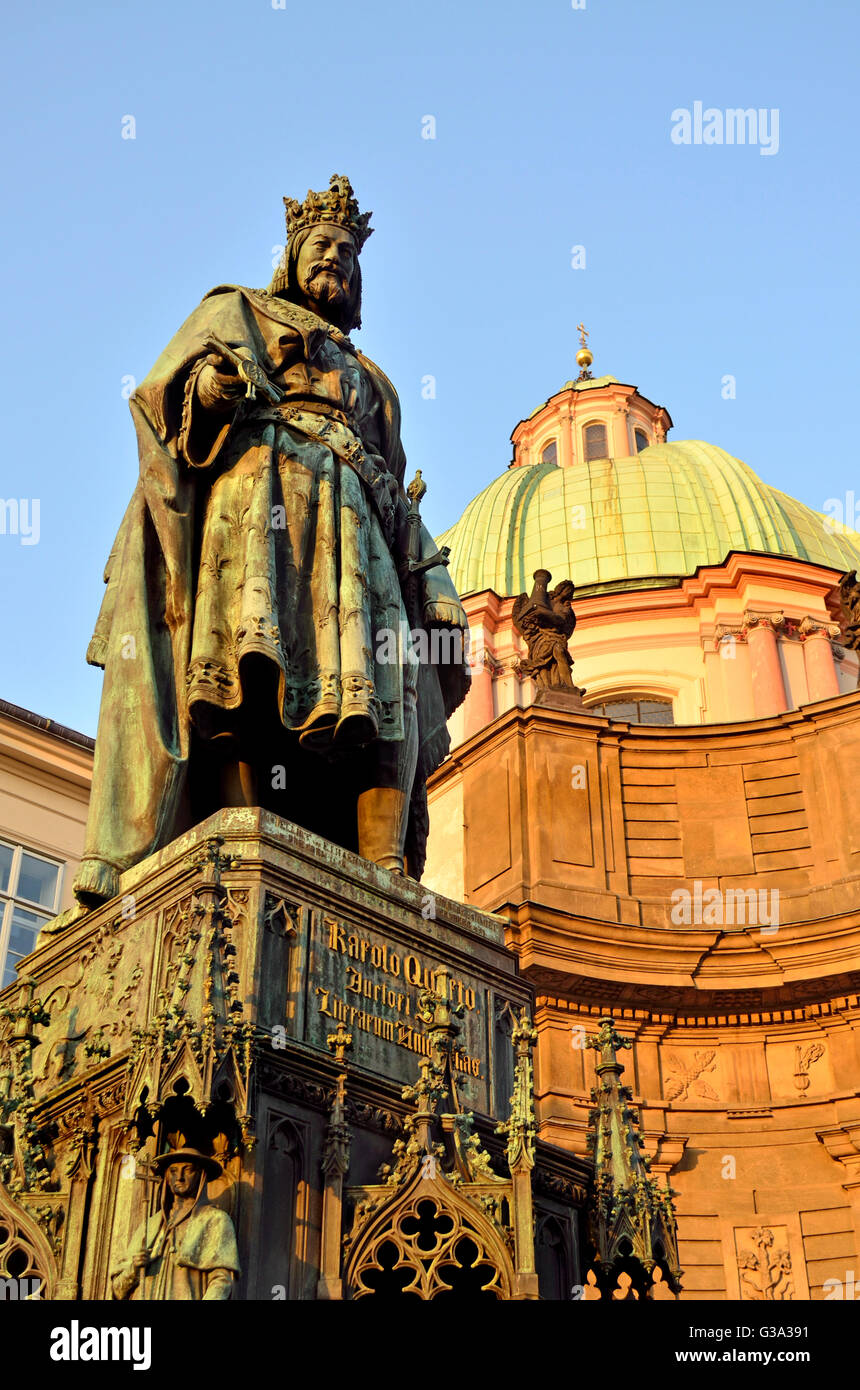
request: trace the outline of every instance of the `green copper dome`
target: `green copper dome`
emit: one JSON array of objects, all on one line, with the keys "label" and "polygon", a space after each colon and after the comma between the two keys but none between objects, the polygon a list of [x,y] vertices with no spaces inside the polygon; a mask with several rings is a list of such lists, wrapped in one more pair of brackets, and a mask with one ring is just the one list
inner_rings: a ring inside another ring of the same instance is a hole
[{"label": "green copper dome", "polygon": [[748,466],[718,447],[695,440],[656,444],[631,457],[598,460],[565,468],[551,462],[512,467],[483,490],[438,541],[451,548],[451,574],[461,594],[491,589],[504,596],[530,590],[534,569],[548,568],[556,580],[570,577],[579,588],[614,589],[667,586],[694,573],[698,566],[721,564],[730,551],[759,552],[804,560],[843,571],[860,567],[860,534],[830,532],[822,515],[761,481]]}]

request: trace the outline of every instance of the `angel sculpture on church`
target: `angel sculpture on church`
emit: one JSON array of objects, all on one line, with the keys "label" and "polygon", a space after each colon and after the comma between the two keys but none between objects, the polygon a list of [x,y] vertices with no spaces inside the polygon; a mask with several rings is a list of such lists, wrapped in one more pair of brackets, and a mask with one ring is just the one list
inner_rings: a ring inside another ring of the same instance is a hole
[{"label": "angel sculpture on church", "polygon": [[[839,587],[839,593],[842,611],[840,625],[842,629],[841,641],[850,650],[860,650],[860,581],[858,581],[856,569],[844,574]],[[860,685],[860,672],[858,672],[858,685]]]},{"label": "angel sculpture on church", "polygon": [[548,593],[548,584],[552,577],[548,570],[536,570],[533,575],[534,585],[531,595],[521,594],[514,601],[512,619],[514,628],[527,644],[528,657],[520,663],[521,674],[533,677],[539,689],[561,689],[583,694],[572,680],[573,660],[567,647],[577,622],[571,605],[575,587],[571,580],[564,580]]}]

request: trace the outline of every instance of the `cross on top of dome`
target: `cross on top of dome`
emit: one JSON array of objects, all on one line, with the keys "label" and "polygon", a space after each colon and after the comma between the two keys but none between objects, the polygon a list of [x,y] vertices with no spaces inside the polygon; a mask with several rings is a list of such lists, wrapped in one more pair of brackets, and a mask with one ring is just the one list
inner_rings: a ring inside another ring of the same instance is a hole
[{"label": "cross on top of dome", "polygon": [[581,370],[577,381],[591,380],[592,375],[589,369],[593,361],[593,355],[588,347],[587,341],[589,334],[581,321],[577,327],[580,338],[580,348],[576,355],[576,360]]}]

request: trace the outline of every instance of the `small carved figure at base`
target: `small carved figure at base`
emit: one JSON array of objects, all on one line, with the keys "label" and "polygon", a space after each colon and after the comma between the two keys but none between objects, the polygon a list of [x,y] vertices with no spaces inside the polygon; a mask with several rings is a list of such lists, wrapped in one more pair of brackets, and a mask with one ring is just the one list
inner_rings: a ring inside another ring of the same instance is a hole
[{"label": "small carved figure at base", "polygon": [[141,1301],[199,1300],[210,1301],[229,1300],[240,1270],[235,1232],[231,1216],[207,1200],[207,1182],[224,1173],[218,1160],[192,1148],[180,1148],[157,1158],[153,1166],[156,1172],[164,1172],[159,1212],[139,1226],[125,1259],[110,1272],[113,1298]]}]

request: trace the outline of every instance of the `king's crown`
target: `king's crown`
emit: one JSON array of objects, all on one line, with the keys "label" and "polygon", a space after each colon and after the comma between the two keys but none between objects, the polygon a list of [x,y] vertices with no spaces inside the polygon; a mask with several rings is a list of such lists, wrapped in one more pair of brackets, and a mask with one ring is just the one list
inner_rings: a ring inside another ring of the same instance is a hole
[{"label": "king's crown", "polygon": [[373,230],[369,225],[371,213],[360,213],[348,177],[336,174],[331,176],[329,190],[321,192],[309,190],[304,203],[288,197],[283,198],[286,211],[287,239],[291,238],[309,226],[321,223],[330,223],[344,228],[352,234],[359,252]]}]

